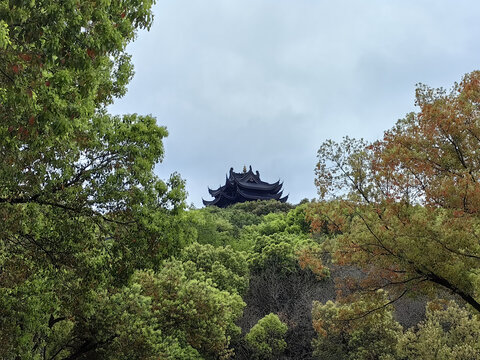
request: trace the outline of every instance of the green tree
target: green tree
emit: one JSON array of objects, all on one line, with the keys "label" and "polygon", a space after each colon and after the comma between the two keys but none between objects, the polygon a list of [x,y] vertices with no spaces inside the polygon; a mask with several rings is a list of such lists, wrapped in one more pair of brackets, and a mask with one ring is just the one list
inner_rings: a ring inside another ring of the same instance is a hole
[{"label": "green tree", "polygon": [[478,315],[474,315],[466,309],[461,307],[456,303],[452,301],[438,301],[427,304],[426,319],[419,324],[417,329],[410,329],[399,338],[397,359],[453,360],[468,359],[480,359],[480,322]]},{"label": "green tree", "polygon": [[122,117],[108,115],[105,108],[117,97],[122,96],[133,73],[130,57],[125,51],[126,45],[135,38],[138,29],[149,28],[152,20],[151,1],[130,0],[114,1],[45,0],[41,1],[0,1],[0,200],[0,354],[3,359],[77,359],[83,357],[116,357],[108,353],[122,340],[124,344],[138,345],[138,356],[143,358],[164,352],[170,343],[177,350],[175,337],[168,338],[152,330],[148,345],[139,337],[150,318],[146,306],[121,291],[136,268],[160,269],[162,260],[178,251],[192,236],[181,213],[185,196],[183,180],[175,173],[168,181],[159,180],[153,173],[154,166],[164,157],[162,140],[168,133],[152,116],[127,115]]},{"label": "green tree", "polygon": [[261,221],[256,224],[244,227],[246,231],[258,233],[262,235],[271,235],[277,233],[282,233],[297,234],[300,236],[308,237],[305,235],[310,235],[310,223],[306,215],[308,204],[303,204],[297,206],[286,212],[270,212],[262,216]]},{"label": "green tree", "polygon": [[214,207],[207,207],[207,208],[195,210],[190,210],[187,215],[192,228],[195,229],[195,240],[201,244],[210,244],[214,246],[224,246],[231,243],[238,234],[239,229],[236,228],[224,215],[227,210]]},{"label": "green tree", "polygon": [[288,275],[300,272],[302,270],[308,269],[316,275],[319,280],[329,276],[329,269],[323,265],[321,258],[321,246],[312,240],[295,234],[283,233],[275,233],[269,236],[263,235],[258,235],[255,240],[254,248],[250,256],[249,261],[252,272],[257,274],[269,269],[284,275]]},{"label": "green tree", "polygon": [[294,208],[294,206],[290,204],[280,202],[276,200],[258,200],[256,201],[250,201],[242,203],[238,203],[231,206],[230,208],[234,209],[238,209],[259,216],[266,215],[273,212],[274,213],[282,212],[285,213]]},{"label": "green tree", "polygon": [[229,346],[231,338],[240,334],[240,328],[235,325],[235,321],[240,317],[245,304],[239,295],[218,289],[210,278],[198,279],[188,273],[189,263],[184,264],[176,259],[165,263],[163,268],[157,273],[150,271],[137,271],[133,277],[131,286],[134,288],[139,284],[142,294],[150,299],[151,309],[156,326],[169,338],[176,339],[179,343],[194,349],[207,359],[216,359],[221,356],[228,357],[232,352]]},{"label": "green tree", "polygon": [[479,331],[480,322],[477,315],[453,301],[439,300],[427,303],[426,318],[416,326],[404,332],[393,316],[392,305],[384,306],[388,298],[385,292],[381,290],[375,294],[368,297],[356,296],[336,302],[329,301],[324,304],[315,301],[312,312],[313,324],[318,336],[313,342],[314,356],[319,359],[350,359],[354,360],[367,359],[399,360],[416,359],[436,360],[445,359],[476,359],[480,358]]},{"label": "green tree", "polygon": [[287,213],[287,226],[286,231],[290,233],[295,233],[302,234],[300,233],[309,234],[310,232],[310,222],[307,216],[307,210],[309,207],[309,203],[303,203],[298,205]]},{"label": "green tree", "polygon": [[229,246],[223,247],[215,247],[209,244],[205,245],[195,243],[182,249],[179,259],[185,262],[191,262],[194,266],[194,272],[199,273],[199,276],[204,276],[212,280],[217,288],[221,290],[225,290],[232,293],[244,294],[248,288],[249,276],[249,272],[247,258],[244,253],[235,251]]},{"label": "green tree", "polygon": [[252,327],[245,337],[248,345],[252,350],[256,359],[274,359],[284,351],[287,345],[284,339],[288,328],[279,318],[276,314],[270,313],[258,321],[258,323]]},{"label": "green tree", "polygon": [[254,251],[249,260],[252,271],[257,273],[268,268],[273,268],[284,274],[288,274],[293,273],[299,270],[297,259],[297,248],[299,241],[297,235],[280,233],[276,233],[270,236],[260,235],[255,239]]},{"label": "green tree", "polygon": [[329,301],[324,304],[314,301],[312,313],[313,326],[319,336],[313,340],[313,356],[318,359],[353,360],[386,359],[395,354],[398,337],[401,333],[402,327],[394,320],[392,306],[382,306],[388,299],[385,293],[381,290],[367,298],[359,299],[351,299],[342,303]]}]

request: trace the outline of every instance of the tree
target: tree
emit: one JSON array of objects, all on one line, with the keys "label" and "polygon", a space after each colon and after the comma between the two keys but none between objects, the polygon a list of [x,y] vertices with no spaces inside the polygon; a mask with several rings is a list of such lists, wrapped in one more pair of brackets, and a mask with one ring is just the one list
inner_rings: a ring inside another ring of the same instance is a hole
[{"label": "tree", "polygon": [[480,311],[480,245],[478,241],[480,225],[480,197],[478,149],[480,142],[480,72],[471,72],[448,93],[441,89],[434,90],[422,85],[417,88],[416,99],[421,112],[409,114],[384,135],[384,139],[371,144],[347,138],[340,144],[329,141],[323,144],[318,153],[319,160],[316,171],[318,191],[322,198],[335,200],[316,204],[313,226],[337,235],[331,247],[336,261],[360,266],[367,274],[361,285],[365,289],[376,289],[380,287],[401,288],[398,293],[400,297],[408,290],[433,291],[437,286],[449,290]]},{"label": "tree", "polygon": [[[0,198],[0,304],[0,357],[7,359],[77,359],[87,356],[110,356],[105,353],[120,338],[133,345],[140,330],[133,314],[122,315],[126,310],[145,309],[143,305],[124,307],[107,299],[127,299],[119,295],[136,268],[160,269],[163,260],[177,251],[191,236],[181,215],[185,196],[183,180],[175,173],[165,182],[154,176],[153,167],[164,157],[162,140],[168,133],[152,116],[127,115],[122,117],[107,115],[106,106],[124,93],[134,71],[125,47],[135,36],[138,29],[149,28],[152,20],[151,0],[104,1],[41,1],[0,1]],[[162,337],[162,342],[152,347],[157,350],[175,342]],[[131,336],[128,342],[124,334]]]},{"label": "tree", "polygon": [[257,235],[255,239],[253,250],[249,258],[250,268],[254,274],[259,274],[267,270],[272,271],[279,276],[288,276],[300,272],[300,270],[308,270],[316,275],[317,279],[321,280],[329,276],[329,270],[323,263],[321,257],[323,251],[318,243],[301,235],[282,232],[275,232],[270,235]]},{"label": "tree", "polygon": [[249,270],[246,256],[244,253],[235,251],[229,246],[223,247],[215,247],[209,244],[203,245],[195,243],[182,249],[179,259],[185,262],[189,262],[193,264],[193,271],[212,280],[218,289],[242,295],[248,290],[249,277]]},{"label": "tree", "polygon": [[264,215],[271,213],[283,213],[287,212],[292,209],[293,209],[293,205],[275,200],[259,200],[255,201],[249,201],[242,203],[238,203],[231,206],[232,209],[242,210],[259,216]]},{"label": "tree", "polygon": [[155,321],[155,328],[160,329],[164,337],[176,339],[184,347],[190,347],[196,350],[206,359],[228,358],[232,352],[229,346],[231,336],[239,336],[241,329],[235,325],[235,321],[240,317],[245,304],[239,295],[218,289],[210,278],[197,279],[189,274],[188,268],[191,264],[173,260],[166,263],[162,270],[157,273],[150,271],[137,271],[132,279],[132,287],[140,286],[142,295],[151,299],[151,312]]},{"label": "tree", "polygon": [[261,359],[274,359],[284,351],[287,345],[284,338],[288,328],[279,318],[276,314],[270,313],[258,321],[247,334],[245,339],[252,350],[256,358]]},{"label": "tree", "polygon": [[314,357],[320,359],[350,359],[354,360],[381,359],[388,359],[388,356],[395,354],[398,337],[401,333],[402,327],[394,320],[392,306],[384,306],[377,311],[369,311],[388,300],[385,292],[380,290],[366,298],[360,299],[350,299],[344,302],[334,302],[329,300],[324,304],[314,301],[312,315],[313,326],[318,335],[312,342]]},{"label": "tree", "polygon": [[368,297],[354,295],[349,298],[334,302],[328,301],[324,304],[315,301],[312,312],[313,318],[313,325],[317,333],[317,338],[313,340],[314,357],[321,359],[374,359],[395,360],[418,359],[476,359],[480,356],[479,329],[480,323],[477,315],[473,314],[453,301],[439,300],[427,303],[426,310],[426,318],[417,325],[404,332],[401,326],[394,320],[392,305],[384,306],[388,298],[383,290],[379,290]]},{"label": "tree", "polygon": [[202,209],[196,209],[188,211],[188,218],[191,225],[195,230],[195,241],[201,244],[209,244],[215,246],[224,246],[233,242],[235,235],[238,235],[238,229],[233,226],[228,219],[223,216],[225,212],[224,209],[213,207],[206,207]]},{"label": "tree", "polygon": [[477,315],[473,315],[466,309],[461,307],[453,301],[438,301],[427,304],[426,319],[419,324],[417,330],[410,329],[400,336],[397,347],[398,353],[396,359],[403,359],[448,360],[473,359],[480,358],[480,322]]}]

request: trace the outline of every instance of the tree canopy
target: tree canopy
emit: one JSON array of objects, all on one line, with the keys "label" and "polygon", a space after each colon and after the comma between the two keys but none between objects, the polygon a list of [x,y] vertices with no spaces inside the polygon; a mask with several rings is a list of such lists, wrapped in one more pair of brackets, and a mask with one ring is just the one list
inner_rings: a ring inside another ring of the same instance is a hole
[{"label": "tree canopy", "polygon": [[159,269],[162,261],[180,247],[189,235],[179,214],[184,207],[185,192],[182,179],[174,173],[167,182],[153,174],[154,165],[163,159],[163,141],[168,132],[150,116],[126,115],[121,117],[108,115],[105,108],[116,97],[122,96],[133,73],[131,62],[125,48],[139,29],[149,28],[152,18],[150,1],[68,1],[0,1],[0,187],[0,270],[0,356],[4,358],[53,358],[76,359],[87,355],[103,353],[125,335],[124,328],[134,333],[136,319],[133,313],[123,318],[118,315],[129,309],[146,309],[139,298],[135,303],[119,305],[119,299],[129,299],[127,287],[130,277],[137,268]]},{"label": "tree canopy", "polygon": [[473,72],[466,75],[460,83],[454,85],[450,92],[421,85],[417,88],[416,97],[420,112],[409,114],[385,134],[383,139],[370,144],[363,141],[346,138],[340,144],[330,141],[324,143],[318,152],[317,183],[319,194],[335,201],[319,203],[314,214],[314,226],[338,235],[332,249],[338,262],[359,265],[369,274],[363,281],[363,288],[374,289],[381,287],[401,287],[400,296],[407,290],[420,290],[433,291],[432,285],[449,290],[480,311],[480,245],[478,241],[480,228],[479,187],[480,163],[478,159],[478,147],[480,143],[480,72]]}]

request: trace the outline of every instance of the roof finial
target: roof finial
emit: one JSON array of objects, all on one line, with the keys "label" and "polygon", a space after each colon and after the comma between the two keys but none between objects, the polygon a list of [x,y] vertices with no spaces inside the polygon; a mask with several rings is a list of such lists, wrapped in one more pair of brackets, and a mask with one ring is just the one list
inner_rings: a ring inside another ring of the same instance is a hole
[{"label": "roof finial", "polygon": [[243,173],[246,173],[247,171],[246,165],[244,165],[243,169]]},{"label": "roof finial", "polygon": [[249,172],[252,172],[252,166],[250,164],[249,168]]}]

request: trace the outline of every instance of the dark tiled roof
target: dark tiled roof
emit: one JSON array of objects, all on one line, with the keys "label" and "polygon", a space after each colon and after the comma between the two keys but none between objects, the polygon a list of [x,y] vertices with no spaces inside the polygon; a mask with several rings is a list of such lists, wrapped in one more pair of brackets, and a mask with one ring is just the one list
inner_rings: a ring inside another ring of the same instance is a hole
[{"label": "dark tiled roof", "polygon": [[227,176],[225,181],[225,185],[221,186],[217,190],[208,189],[209,193],[215,199],[211,201],[203,200],[203,204],[207,206],[215,205],[223,208],[236,203],[248,201],[263,200],[267,200],[274,199],[285,203],[289,196],[282,197],[282,188],[283,184],[278,181],[272,184],[265,182],[260,179],[260,175],[257,170],[254,174],[250,165],[249,171],[240,173],[235,173],[231,167],[228,178]]}]

